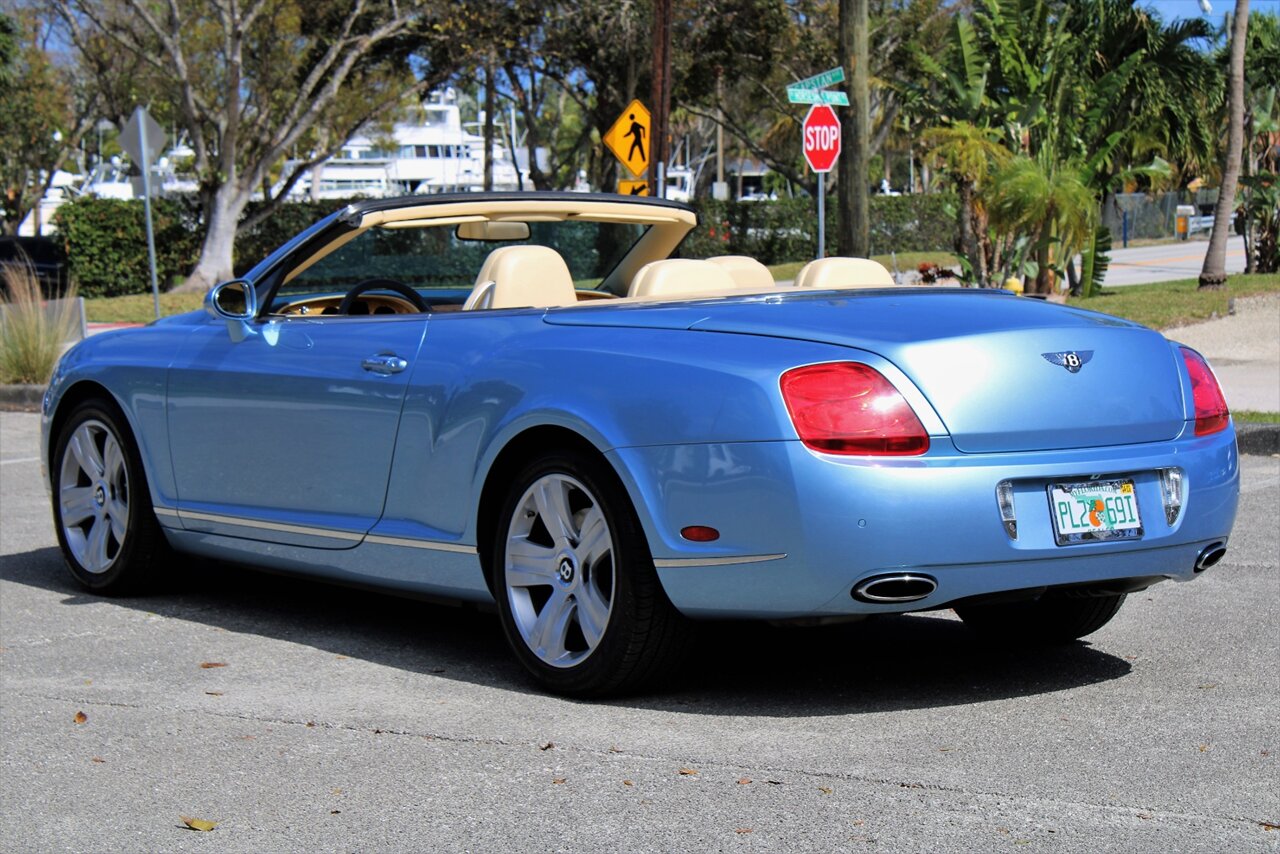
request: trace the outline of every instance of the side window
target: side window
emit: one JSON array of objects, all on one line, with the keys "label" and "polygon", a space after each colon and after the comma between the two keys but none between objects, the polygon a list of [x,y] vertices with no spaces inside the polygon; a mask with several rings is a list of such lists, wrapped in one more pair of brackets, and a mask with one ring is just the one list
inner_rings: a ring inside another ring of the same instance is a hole
[{"label": "side window", "polygon": [[342,295],[358,284],[373,279],[389,279],[419,290],[434,288],[470,288],[486,253],[483,248],[460,244],[455,238],[451,227],[397,229],[371,228],[324,256],[281,285],[275,297],[286,300],[313,295]]}]

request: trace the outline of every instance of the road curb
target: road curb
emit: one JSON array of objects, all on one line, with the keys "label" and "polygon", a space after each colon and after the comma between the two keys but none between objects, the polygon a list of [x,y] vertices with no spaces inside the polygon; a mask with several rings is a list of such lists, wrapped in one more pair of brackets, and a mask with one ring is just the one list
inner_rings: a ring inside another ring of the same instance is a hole
[{"label": "road curb", "polygon": [[7,411],[18,411],[39,412],[45,389],[44,385],[24,384],[0,385],[0,410]]},{"label": "road curb", "polygon": [[1262,455],[1271,455],[1280,454],[1280,424],[1274,423],[1236,423],[1238,449],[1241,454]]}]

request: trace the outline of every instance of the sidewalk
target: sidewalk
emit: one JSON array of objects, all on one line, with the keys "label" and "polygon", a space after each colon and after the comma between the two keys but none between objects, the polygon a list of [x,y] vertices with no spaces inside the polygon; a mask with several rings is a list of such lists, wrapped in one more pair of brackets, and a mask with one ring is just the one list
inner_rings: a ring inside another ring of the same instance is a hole
[{"label": "sidewalk", "polygon": [[1224,389],[1228,405],[1233,410],[1280,411],[1280,294],[1274,294],[1234,299],[1235,314],[1225,317],[1184,327],[1165,330],[1166,337],[1194,348],[1208,359]]}]

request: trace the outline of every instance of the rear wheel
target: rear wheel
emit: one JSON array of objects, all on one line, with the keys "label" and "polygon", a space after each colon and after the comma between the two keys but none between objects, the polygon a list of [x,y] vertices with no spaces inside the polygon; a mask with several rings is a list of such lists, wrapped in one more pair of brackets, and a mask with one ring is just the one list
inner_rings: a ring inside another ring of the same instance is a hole
[{"label": "rear wheel", "polygon": [[1100,629],[1114,617],[1127,597],[1123,594],[1092,596],[1072,595],[1050,591],[1038,600],[957,607],[956,612],[966,624],[979,633],[994,638],[1043,643],[1067,642],[1086,636]]},{"label": "rear wheel", "polygon": [[59,431],[51,461],[52,502],[57,536],[66,564],[79,584],[95,592],[110,595],[139,592],[152,581],[158,561],[168,547],[153,512],[141,460],[123,418],[116,408],[103,400],[90,400],[78,405]]},{"label": "rear wheel", "polygon": [[538,457],[521,470],[501,508],[490,571],[505,635],[522,665],[545,688],[565,695],[596,696],[634,690],[665,674],[687,637],[687,623],[664,595],[635,513],[615,474],[602,460],[584,453],[561,450]]}]

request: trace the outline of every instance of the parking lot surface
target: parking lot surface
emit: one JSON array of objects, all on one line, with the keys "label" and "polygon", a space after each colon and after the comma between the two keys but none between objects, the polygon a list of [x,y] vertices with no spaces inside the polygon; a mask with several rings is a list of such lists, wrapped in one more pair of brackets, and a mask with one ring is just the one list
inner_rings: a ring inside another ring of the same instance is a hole
[{"label": "parking lot surface", "polygon": [[[167,590],[145,598],[108,600],[81,593],[60,563],[37,459],[37,415],[0,414],[0,851],[727,851],[746,850],[1275,851],[1280,849],[1280,585],[1276,515],[1280,502],[1280,458],[1244,457],[1241,510],[1225,561],[1191,584],[1165,583],[1131,597],[1115,621],[1082,643],[1046,650],[984,647],[948,612],[813,629],[725,624],[708,626],[673,685],[649,695],[600,703],[573,702],[540,694],[523,681],[493,615],[288,579],[219,564],[176,561]],[[181,815],[217,823],[208,833],[187,828]]]}]

